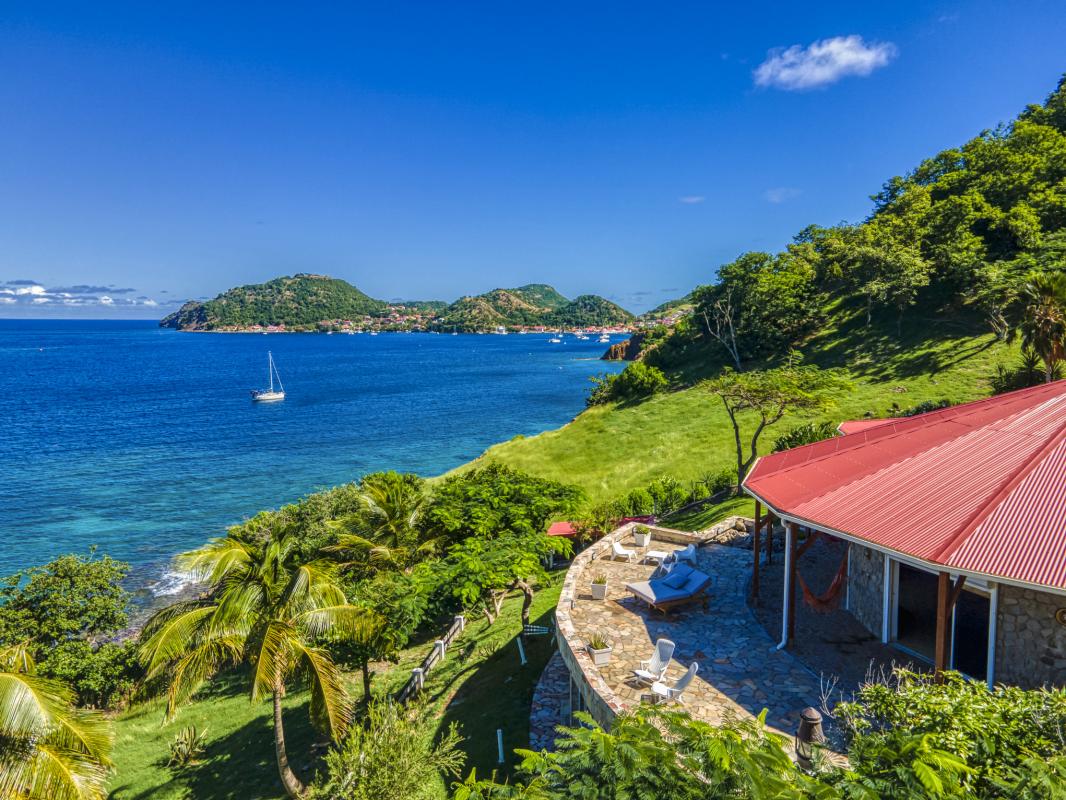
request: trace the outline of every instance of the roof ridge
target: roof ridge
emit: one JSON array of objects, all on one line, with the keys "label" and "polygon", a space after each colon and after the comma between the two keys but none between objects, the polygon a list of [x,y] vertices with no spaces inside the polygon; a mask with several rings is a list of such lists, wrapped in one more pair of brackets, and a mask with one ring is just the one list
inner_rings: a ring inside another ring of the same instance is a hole
[{"label": "roof ridge", "polygon": [[[978,407],[1013,396],[1024,394],[1040,394],[1044,390],[1061,383],[1066,391],[1066,378],[1060,380],[1008,392],[977,400],[924,413],[913,417],[895,418],[887,418],[884,425],[875,428],[820,441],[782,452],[794,453],[807,447],[815,447],[829,441],[870,434],[874,431],[921,420],[921,424],[909,425],[903,430],[895,429],[877,437],[876,441],[884,441],[911,433],[917,428],[925,427],[930,424],[949,421],[970,413]],[[775,469],[773,474],[777,475],[790,472],[804,466],[825,460],[847,450],[861,447],[871,441],[866,440],[862,442],[855,442],[853,447],[846,448],[835,448],[817,456]],[[754,472],[760,461],[778,454],[772,453],[767,456],[760,457],[749,472],[749,478]],[[1013,416],[1022,412],[1016,411],[1006,416]],[[917,454],[912,454],[906,458],[912,458]],[[741,483],[746,485],[748,477]]]},{"label": "roof ridge", "polygon": [[1028,477],[1047,455],[1055,450],[1066,437],[1066,418],[1043,445],[1022,464],[1014,472],[1007,480],[1003,482],[998,490],[971,514],[961,526],[958,532],[947,541],[931,556],[931,560],[942,563],[960,546],[965,542],[992,509],[1003,501],[1024,479]]}]

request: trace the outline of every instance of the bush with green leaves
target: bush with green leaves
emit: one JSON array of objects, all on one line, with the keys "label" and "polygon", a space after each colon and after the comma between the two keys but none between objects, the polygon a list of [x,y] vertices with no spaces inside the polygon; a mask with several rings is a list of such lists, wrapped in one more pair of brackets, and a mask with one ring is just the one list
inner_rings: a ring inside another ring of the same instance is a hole
[{"label": "bush with green leaves", "polygon": [[422,709],[405,707],[395,703],[374,703],[369,708],[364,721],[353,726],[340,746],[326,754],[326,774],[312,789],[310,797],[316,800],[433,800],[441,796],[443,789],[441,776],[457,777],[465,758],[459,747],[462,741],[454,724],[434,741],[435,726]]},{"label": "bush with green leaves", "polygon": [[881,774],[900,749],[900,737],[927,737],[929,747],[962,760],[967,769],[959,774],[962,796],[997,797],[1003,786],[1011,786],[1034,778],[1018,768],[1028,758],[1050,759],[1066,752],[1066,689],[1025,690],[1001,685],[990,691],[984,684],[966,679],[956,673],[946,673],[940,683],[928,675],[897,669],[885,680],[863,685],[853,700],[836,706],[835,713],[851,736],[850,754],[855,772],[868,775]]},{"label": "bush with green leaves", "polygon": [[635,361],[630,364],[620,373],[613,375],[606,375],[593,379],[594,386],[586,400],[588,406],[600,405],[610,402],[625,402],[643,399],[667,388],[669,382],[661,369],[641,361]]},{"label": "bush with green leaves", "polygon": [[0,593],[0,647],[24,646],[36,662],[37,673],[43,677],[61,680],[74,691],[79,705],[101,707],[119,704],[127,697],[134,681],[140,675],[130,646],[107,642],[128,624],[129,594],[121,585],[129,569],[128,565],[105,556],[97,557],[91,549],[87,555],[72,554],[59,557],[45,565],[33,567],[5,578]]},{"label": "bush with green leaves", "polygon": [[820,422],[810,422],[794,427],[774,440],[772,452],[778,452],[828,439],[836,435],[836,428],[831,422],[824,421]]},{"label": "bush with green leaves", "polygon": [[941,399],[939,400],[928,400],[907,408],[900,409],[895,403],[890,410],[892,417],[906,418],[930,412],[944,409],[954,405],[949,399]]}]

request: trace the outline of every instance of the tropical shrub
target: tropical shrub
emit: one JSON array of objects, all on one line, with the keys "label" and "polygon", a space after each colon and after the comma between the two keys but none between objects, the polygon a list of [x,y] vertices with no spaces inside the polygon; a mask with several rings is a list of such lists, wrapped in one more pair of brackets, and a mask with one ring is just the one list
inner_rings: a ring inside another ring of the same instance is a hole
[{"label": "tropical shrub", "polygon": [[319,800],[432,800],[442,795],[441,776],[457,777],[465,758],[459,747],[462,741],[454,723],[434,742],[434,726],[421,708],[406,708],[396,703],[373,703],[362,723],[353,726],[341,745],[326,755],[326,776],[313,787],[310,797]]},{"label": "tropical shrub", "polygon": [[1066,743],[1066,689],[1028,691],[1013,687],[997,686],[994,690],[954,673],[946,673],[941,683],[928,676],[897,668],[885,681],[864,684],[853,701],[840,704],[834,711],[851,735],[851,754],[855,771],[870,776],[883,774],[901,753],[901,737],[925,738],[926,746],[961,760],[967,769],[950,773],[960,779],[961,796],[995,797],[999,787],[1034,778],[1017,769],[1028,758],[1048,759],[1063,754]]},{"label": "tropical shrub", "polygon": [[493,464],[449,477],[436,487],[422,514],[422,526],[427,535],[438,537],[444,542],[457,542],[472,536],[492,538],[510,533],[521,534],[544,533],[549,521],[574,513],[582,497],[582,491],[576,487],[537,477],[500,464]]},{"label": "tropical shrub", "polygon": [[97,557],[92,549],[86,556],[74,554],[59,557],[45,565],[30,568],[5,578],[0,593],[0,647],[24,646],[36,662],[36,675],[59,680],[74,693],[79,705],[105,707],[121,703],[127,696],[140,673],[129,646],[108,642],[128,624],[129,594],[121,585],[130,567],[107,556]]},{"label": "tropical shrub", "polygon": [[594,386],[586,400],[587,405],[592,406],[612,402],[622,402],[643,399],[667,388],[669,382],[661,369],[641,361],[635,361],[627,366],[621,373],[594,378]]},{"label": "tropical shrub", "polygon": [[778,452],[831,438],[836,435],[836,429],[831,422],[823,421],[821,422],[809,422],[795,427],[775,439],[772,448],[772,452]]}]

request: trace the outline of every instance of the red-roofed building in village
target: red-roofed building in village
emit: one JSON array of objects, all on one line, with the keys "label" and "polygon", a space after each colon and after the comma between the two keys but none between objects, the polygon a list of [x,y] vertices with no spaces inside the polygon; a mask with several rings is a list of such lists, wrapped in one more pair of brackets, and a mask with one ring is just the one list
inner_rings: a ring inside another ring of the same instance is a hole
[{"label": "red-roofed building in village", "polygon": [[[787,648],[794,631],[798,561],[802,563],[801,534],[821,534],[848,542],[845,606],[871,633],[942,669],[953,668],[977,678],[1026,686],[1066,685],[1066,381],[1059,381],[903,419],[850,421],[841,425],[842,436],[760,458],[744,481],[744,489],[757,500],[757,520],[763,506],[786,525],[785,581],[781,645]],[[753,583],[757,592],[760,557],[755,557]]]}]

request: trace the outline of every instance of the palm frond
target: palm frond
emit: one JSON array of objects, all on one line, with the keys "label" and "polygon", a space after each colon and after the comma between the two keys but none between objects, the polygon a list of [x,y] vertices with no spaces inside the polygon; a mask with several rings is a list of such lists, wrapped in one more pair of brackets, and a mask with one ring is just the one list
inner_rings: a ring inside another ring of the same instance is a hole
[{"label": "palm frond", "polygon": [[381,617],[369,609],[357,605],[344,604],[316,608],[303,612],[292,619],[293,625],[304,631],[313,638],[328,634],[335,634],[338,638],[356,641],[369,637],[383,622]]},{"label": "palm frond", "polygon": [[36,663],[29,649],[29,642],[21,642],[0,649],[0,669],[7,671],[33,675],[36,671]]},{"label": "palm frond", "polygon": [[176,715],[178,708],[190,699],[204,683],[222,669],[240,663],[244,650],[244,639],[238,636],[217,636],[188,651],[175,662],[170,676],[167,694],[166,720],[171,720]]},{"label": "palm frond", "polygon": [[12,763],[6,760],[0,767],[0,798],[39,798],[43,800],[103,800],[107,794],[106,785],[109,769],[86,754],[68,750],[46,741],[36,744],[31,755],[20,762]]},{"label": "palm frond", "polygon": [[232,571],[245,568],[252,562],[252,552],[248,545],[232,537],[228,536],[215,539],[203,547],[179,555],[176,560],[180,568],[194,575],[197,579],[215,585]]},{"label": "palm frond", "polygon": [[138,648],[137,655],[139,662],[146,668],[146,678],[150,680],[155,677],[171,663],[182,656],[192,643],[200,640],[210,618],[217,608],[214,604],[192,609],[171,618],[164,623],[144,642]]},{"label": "palm frond", "polygon": [[310,676],[312,689],[311,712],[312,720],[325,729],[334,741],[339,740],[345,733],[351,721],[351,708],[340,670],[325,650],[308,646],[297,638],[292,640],[294,651],[308,671]]},{"label": "palm frond", "polygon": [[279,620],[273,620],[267,625],[256,653],[255,668],[251,693],[251,701],[257,701],[279,689],[286,672],[292,665],[293,641],[299,638],[296,629],[289,624]]},{"label": "palm frond", "polygon": [[55,721],[66,713],[72,704],[73,696],[71,691],[61,683],[25,673],[0,672],[0,736],[16,739],[42,737],[51,731]]}]

